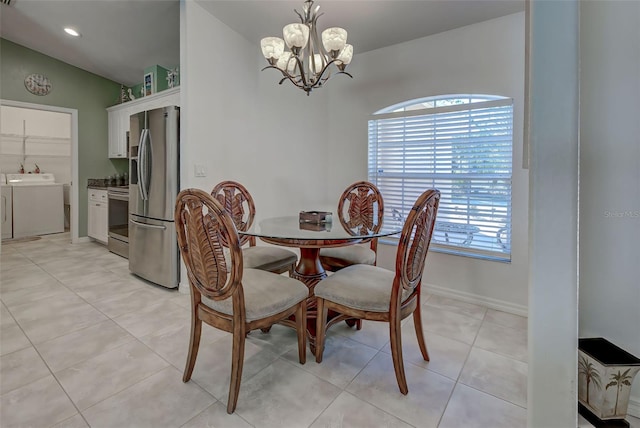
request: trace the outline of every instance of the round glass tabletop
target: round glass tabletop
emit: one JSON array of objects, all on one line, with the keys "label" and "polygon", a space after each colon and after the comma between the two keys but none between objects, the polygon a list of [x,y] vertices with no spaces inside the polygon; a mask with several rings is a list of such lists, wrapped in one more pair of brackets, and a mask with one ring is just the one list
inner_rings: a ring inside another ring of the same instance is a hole
[{"label": "round glass tabletop", "polygon": [[333,222],[319,223],[304,223],[300,221],[298,216],[284,216],[280,217],[268,218],[260,220],[256,220],[249,230],[239,234],[255,236],[262,238],[282,240],[318,241],[337,240],[360,240],[369,238],[389,236],[402,232],[401,225],[389,231],[374,233],[365,228],[355,227],[352,229],[345,228],[336,218]]}]

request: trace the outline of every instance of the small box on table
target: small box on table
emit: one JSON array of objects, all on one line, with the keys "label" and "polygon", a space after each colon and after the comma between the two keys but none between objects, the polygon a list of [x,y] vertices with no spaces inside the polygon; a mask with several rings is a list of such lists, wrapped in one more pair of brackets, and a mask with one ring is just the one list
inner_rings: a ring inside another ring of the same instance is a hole
[{"label": "small box on table", "polygon": [[332,219],[332,213],[323,211],[301,211],[299,215],[299,223],[311,223],[316,224],[331,223]]}]

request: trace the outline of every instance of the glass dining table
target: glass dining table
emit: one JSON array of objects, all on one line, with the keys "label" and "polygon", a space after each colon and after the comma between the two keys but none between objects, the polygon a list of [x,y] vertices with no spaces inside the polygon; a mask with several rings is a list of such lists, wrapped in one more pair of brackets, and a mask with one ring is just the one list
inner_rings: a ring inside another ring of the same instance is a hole
[{"label": "glass dining table", "polygon": [[[309,295],[307,303],[307,331],[311,349],[315,350],[316,310],[316,299],[313,291],[316,284],[328,275],[320,262],[319,253],[321,248],[338,247],[358,244],[366,241],[371,238],[377,238],[399,234],[402,230],[402,223],[375,234],[368,229],[357,226],[352,228],[336,219],[334,221],[321,223],[301,222],[298,216],[284,216],[256,220],[250,229],[238,234],[254,236],[267,243],[282,246],[300,248],[300,257],[298,263],[293,272],[292,277],[301,281],[309,288]],[[329,313],[327,327],[345,319],[350,326],[354,324],[355,320]],[[293,320],[287,320],[282,323],[295,328]]]}]

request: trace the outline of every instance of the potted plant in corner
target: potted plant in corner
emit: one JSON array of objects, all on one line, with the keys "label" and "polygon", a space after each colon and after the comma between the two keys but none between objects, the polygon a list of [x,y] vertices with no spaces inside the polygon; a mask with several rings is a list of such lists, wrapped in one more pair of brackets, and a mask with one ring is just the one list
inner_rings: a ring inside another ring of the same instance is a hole
[{"label": "potted plant in corner", "polygon": [[596,426],[630,426],[625,420],[633,379],[640,370],[640,359],[636,357],[603,338],[579,339],[578,385],[579,413]]}]

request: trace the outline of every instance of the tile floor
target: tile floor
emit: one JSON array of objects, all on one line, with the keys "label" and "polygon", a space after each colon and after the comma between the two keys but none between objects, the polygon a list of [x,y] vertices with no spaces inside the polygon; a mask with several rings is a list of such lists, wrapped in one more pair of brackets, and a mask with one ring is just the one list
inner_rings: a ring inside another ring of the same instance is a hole
[{"label": "tile floor", "polygon": [[4,243],[1,248],[0,423],[2,427],[221,427],[446,427],[513,428],[526,426],[527,345],[526,319],[478,306],[436,296],[424,296],[423,321],[431,362],[421,360],[411,319],[403,322],[405,366],[410,392],[406,397],[398,392],[390,354],[386,324],[366,322],[360,332],[339,324],[329,331],[323,363],[318,365],[309,353],[306,365],[298,364],[295,331],[276,325],[269,334],[251,332],[246,346],[244,372],[236,414],[226,415],[231,343],[229,334],[205,326],[198,358],[191,382],[184,384],[181,378],[187,351],[189,326],[189,297],[144,282],[129,274],[127,260],[108,252],[105,247],[95,243],[69,244],[69,234],[59,234],[28,242]]}]

